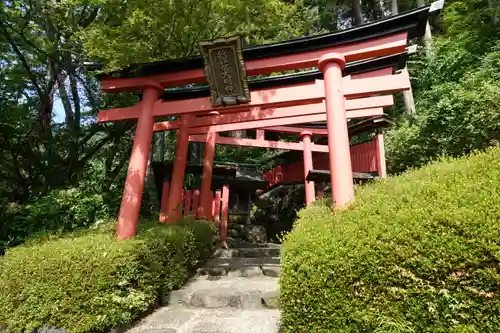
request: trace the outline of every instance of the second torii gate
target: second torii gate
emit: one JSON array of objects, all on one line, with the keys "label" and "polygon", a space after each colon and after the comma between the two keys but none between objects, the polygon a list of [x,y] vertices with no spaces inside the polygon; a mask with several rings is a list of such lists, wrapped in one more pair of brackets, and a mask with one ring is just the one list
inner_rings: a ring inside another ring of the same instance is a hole
[{"label": "second torii gate", "polygon": [[[142,91],[142,100],[134,107],[101,111],[99,115],[99,121],[114,121],[137,118],[137,127],[118,220],[117,232],[119,239],[135,236],[153,130],[177,130],[177,146],[172,181],[169,188],[167,222],[173,223],[179,215],[177,208],[181,198],[187,154],[187,148],[190,135],[203,135],[206,145],[201,200],[201,217],[209,210],[207,194],[210,190],[211,171],[215,145],[218,139],[217,132],[251,128],[262,128],[291,125],[326,120],[328,142],[327,149],[311,143],[312,131],[303,131],[301,136],[304,155],[305,168],[312,167],[309,157],[313,149],[328,150],[333,201],[337,207],[345,207],[354,199],[354,193],[347,126],[348,113],[357,113],[358,117],[368,113],[378,114],[387,101],[376,100],[380,95],[410,89],[409,77],[405,74],[385,75],[381,72],[357,78],[343,78],[345,63],[404,53],[409,38],[420,36],[430,11],[439,8],[434,5],[430,5],[376,22],[344,31],[245,49],[240,54],[234,52],[234,63],[245,63],[246,75],[261,75],[281,71],[318,67],[324,79],[309,82],[278,84],[271,88],[255,89],[235,86],[233,81],[239,74],[227,66],[230,53],[220,51],[228,41],[223,41],[217,52],[218,62],[213,70],[224,77],[222,86],[227,96],[213,89],[211,97],[200,97],[183,100],[160,100],[165,88],[175,86],[203,82],[206,77],[202,57],[158,63],[138,65],[134,70],[125,71],[101,78],[101,88],[106,92]],[[156,116],[176,116],[179,120],[154,125]],[[255,143],[273,145],[263,140],[260,131]],[[231,106],[219,106],[222,102]],[[240,93],[233,94],[240,87]],[[306,192],[312,193],[309,186]]]}]

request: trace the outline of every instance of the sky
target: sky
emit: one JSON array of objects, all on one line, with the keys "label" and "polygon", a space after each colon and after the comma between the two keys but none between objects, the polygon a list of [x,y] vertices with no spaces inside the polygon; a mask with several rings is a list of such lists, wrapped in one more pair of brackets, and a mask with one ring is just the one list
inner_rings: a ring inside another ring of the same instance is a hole
[{"label": "sky", "polygon": [[63,106],[61,101],[60,98],[56,98],[54,102],[53,113],[53,115],[52,120],[56,123],[63,123],[65,120],[65,114]]}]

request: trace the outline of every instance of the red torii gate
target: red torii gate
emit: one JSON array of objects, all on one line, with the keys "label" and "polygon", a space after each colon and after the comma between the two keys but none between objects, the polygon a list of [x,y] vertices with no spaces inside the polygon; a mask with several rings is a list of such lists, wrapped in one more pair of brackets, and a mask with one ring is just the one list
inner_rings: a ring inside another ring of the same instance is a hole
[{"label": "red torii gate", "polygon": [[[442,8],[433,4],[383,20],[337,33],[308,37],[287,42],[253,47],[243,51],[247,75],[260,75],[280,71],[317,67],[323,74],[323,80],[299,84],[291,84],[273,88],[252,90],[250,103],[225,107],[213,107],[209,98],[204,97],[173,101],[163,101],[159,99],[166,87],[205,82],[205,75],[199,58],[139,65],[139,77],[101,77],[101,88],[107,92],[142,91],[142,100],[133,107],[101,111],[98,120],[102,122],[130,119],[137,119],[137,126],[118,221],[117,234],[120,239],[135,236],[152,136],[154,130],[177,130],[176,158],[169,191],[166,221],[172,223],[180,216],[178,209],[181,199],[189,139],[206,141],[199,217],[205,217],[211,209],[210,193],[215,144],[222,139],[217,132],[254,128],[275,128],[280,126],[322,121],[327,121],[328,146],[314,145],[310,142],[313,131],[305,129],[301,134],[305,170],[312,169],[312,151],[318,149],[329,154],[332,197],[336,206],[345,207],[350,203],[354,195],[347,126],[347,118],[379,115],[383,107],[392,104],[392,99],[375,95],[410,89],[409,79],[406,73],[390,75],[384,70],[375,71],[354,77],[343,77],[343,70],[346,62],[375,58],[404,52],[409,38],[421,36],[430,11]],[[237,145],[264,146],[278,148],[292,145],[283,143],[274,143],[264,140],[262,131],[258,131],[258,139],[241,139],[232,143]],[[314,199],[314,183],[306,181],[306,196],[309,203]],[[155,116],[177,116],[179,120],[155,124]],[[163,73],[159,74],[153,68],[162,68]]]}]

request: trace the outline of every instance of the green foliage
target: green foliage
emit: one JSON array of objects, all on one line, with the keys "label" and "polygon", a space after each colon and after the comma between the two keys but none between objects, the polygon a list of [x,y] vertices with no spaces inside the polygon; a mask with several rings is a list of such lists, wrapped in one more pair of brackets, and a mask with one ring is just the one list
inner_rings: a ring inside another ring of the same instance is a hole
[{"label": "green foliage", "polygon": [[65,232],[80,228],[90,227],[96,220],[110,216],[107,206],[102,195],[85,192],[80,189],[72,188],[74,189],[56,190],[32,200],[26,204],[22,205],[11,203],[0,208],[2,218],[0,222],[0,249],[17,245],[28,237],[41,233],[60,232]]},{"label": "green foliage", "polygon": [[214,247],[214,228],[210,223],[201,221],[186,221],[178,226],[170,226],[160,225],[144,227],[137,237],[129,240],[117,241],[112,233],[100,230],[74,234],[45,241],[34,242],[9,249],[4,258],[0,258],[0,324],[12,331],[19,331],[40,327],[55,327],[66,328],[73,332],[103,331],[112,328],[117,328],[128,323],[156,304],[158,300],[174,288],[179,288],[185,281],[194,267],[210,255]]},{"label": "green foliage", "polygon": [[293,231],[286,236],[283,247],[282,263],[283,267],[280,284],[283,332],[319,333],[328,332],[417,332],[427,333],[446,332],[496,332],[500,323],[500,265],[500,205],[500,148],[494,148],[467,158],[449,159],[361,188],[353,205],[346,211],[332,213],[329,204],[320,203],[302,211]]},{"label": "green foliage", "polygon": [[443,17],[445,34],[433,41],[433,45],[428,55],[421,54],[409,62],[409,68],[412,75],[412,85],[416,103],[417,117],[410,123],[401,119],[395,128],[389,131],[387,143],[388,167],[391,172],[398,172],[423,165],[443,155],[456,156],[467,154],[475,149],[483,149],[497,143],[500,126],[500,119],[497,112],[499,104],[500,51],[498,41],[500,35],[499,8],[486,0],[469,0],[447,3]]},{"label": "green foliage", "polygon": [[418,109],[423,111],[422,115],[417,116],[416,124],[399,126],[388,133],[387,147],[388,155],[388,162],[392,171],[403,171],[409,166],[420,166],[441,155],[458,156],[469,153],[476,149],[483,149],[498,143],[500,139],[500,115],[498,111],[500,104],[500,86],[498,66],[499,52],[489,53],[490,57],[485,59],[482,67],[476,73],[466,74],[458,83],[450,82],[437,85],[423,94],[418,104]]},{"label": "green foliage", "polygon": [[309,32],[315,21],[314,13],[299,1],[288,3],[278,0],[187,0],[177,1],[163,0],[159,1],[139,0],[118,7],[114,1],[100,1],[101,15],[93,25],[81,33],[86,51],[90,57],[104,61],[108,69],[116,69],[133,63],[180,58],[198,54],[198,41],[211,40],[225,36],[239,34],[250,44],[258,44],[297,37]]}]

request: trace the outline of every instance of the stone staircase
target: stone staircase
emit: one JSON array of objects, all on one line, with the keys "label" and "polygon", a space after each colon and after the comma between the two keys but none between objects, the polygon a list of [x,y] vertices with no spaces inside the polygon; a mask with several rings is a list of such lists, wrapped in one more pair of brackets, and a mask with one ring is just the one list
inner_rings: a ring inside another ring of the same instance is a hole
[{"label": "stone staircase", "polygon": [[280,247],[276,244],[241,244],[237,247],[226,249],[218,249],[214,255],[183,288],[172,292],[169,297],[169,305],[161,308],[142,320],[134,327],[126,332],[131,333],[277,333],[279,321],[278,298],[278,278],[280,267]]}]

